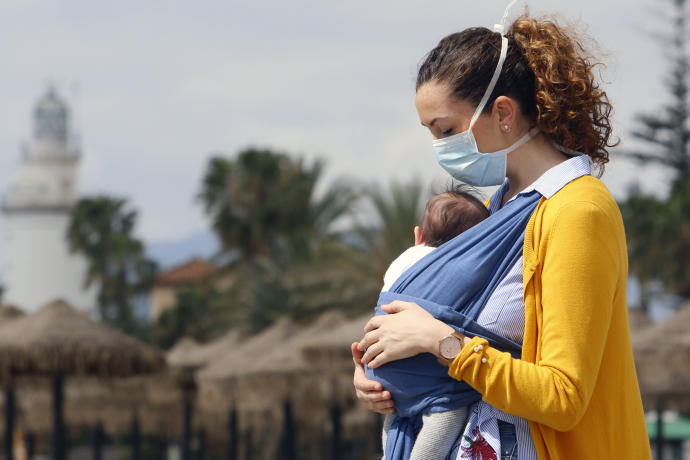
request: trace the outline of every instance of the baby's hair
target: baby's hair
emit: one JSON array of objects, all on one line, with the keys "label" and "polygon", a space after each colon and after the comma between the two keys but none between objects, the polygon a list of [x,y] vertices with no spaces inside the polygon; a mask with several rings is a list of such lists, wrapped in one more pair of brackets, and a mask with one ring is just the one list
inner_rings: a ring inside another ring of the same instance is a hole
[{"label": "baby's hair", "polygon": [[475,190],[462,184],[452,183],[446,187],[445,191],[435,194],[427,203],[421,225],[422,242],[428,246],[437,247],[447,242],[480,222],[489,216],[489,211],[475,195]]}]

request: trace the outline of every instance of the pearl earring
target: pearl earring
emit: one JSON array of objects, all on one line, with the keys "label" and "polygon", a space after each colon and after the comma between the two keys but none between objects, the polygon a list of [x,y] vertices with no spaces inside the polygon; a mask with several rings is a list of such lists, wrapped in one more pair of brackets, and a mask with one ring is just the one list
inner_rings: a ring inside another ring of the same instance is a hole
[{"label": "pearl earring", "polygon": [[504,124],[504,129],[506,133],[510,132],[511,128],[510,126],[506,124],[505,126]]}]

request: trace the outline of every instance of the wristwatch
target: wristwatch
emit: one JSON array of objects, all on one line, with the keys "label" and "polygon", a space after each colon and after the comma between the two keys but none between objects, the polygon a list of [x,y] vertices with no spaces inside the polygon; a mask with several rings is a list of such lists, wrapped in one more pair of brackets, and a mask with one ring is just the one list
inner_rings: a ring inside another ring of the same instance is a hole
[{"label": "wristwatch", "polygon": [[438,361],[443,365],[449,367],[454,359],[460,352],[463,348],[465,336],[455,331],[453,333],[445,337],[439,341],[438,349],[439,353]]}]

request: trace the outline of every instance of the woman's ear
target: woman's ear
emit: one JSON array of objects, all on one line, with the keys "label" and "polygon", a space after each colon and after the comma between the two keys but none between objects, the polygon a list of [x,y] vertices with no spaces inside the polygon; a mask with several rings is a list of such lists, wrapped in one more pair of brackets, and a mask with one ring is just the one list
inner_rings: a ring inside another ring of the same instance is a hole
[{"label": "woman's ear", "polygon": [[506,133],[510,132],[515,122],[518,108],[516,102],[509,97],[501,95],[495,99],[492,109],[492,117],[499,125],[501,131]]}]

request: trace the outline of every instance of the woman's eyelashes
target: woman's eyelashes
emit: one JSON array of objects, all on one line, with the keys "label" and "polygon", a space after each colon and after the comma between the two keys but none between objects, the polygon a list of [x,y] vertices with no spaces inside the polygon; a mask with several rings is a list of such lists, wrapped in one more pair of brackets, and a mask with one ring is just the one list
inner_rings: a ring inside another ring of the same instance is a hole
[{"label": "woman's eyelashes", "polygon": [[453,129],[451,128],[441,132],[442,137],[446,137],[452,135],[453,133]]}]

